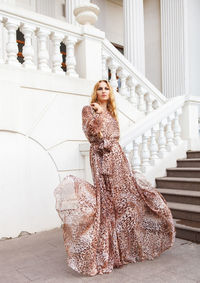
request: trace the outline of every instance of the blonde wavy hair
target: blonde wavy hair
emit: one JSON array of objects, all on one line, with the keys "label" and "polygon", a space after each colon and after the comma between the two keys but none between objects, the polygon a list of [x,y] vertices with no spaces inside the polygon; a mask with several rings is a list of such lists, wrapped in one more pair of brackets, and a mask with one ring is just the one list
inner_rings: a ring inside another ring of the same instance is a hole
[{"label": "blonde wavy hair", "polygon": [[118,119],[117,115],[115,99],[113,89],[109,82],[106,80],[100,80],[95,84],[91,98],[90,104],[91,103],[98,103],[97,92],[97,88],[98,90],[99,85],[101,82],[105,82],[107,85],[109,89],[109,98],[107,106],[108,111],[109,111],[114,118],[118,121]]}]

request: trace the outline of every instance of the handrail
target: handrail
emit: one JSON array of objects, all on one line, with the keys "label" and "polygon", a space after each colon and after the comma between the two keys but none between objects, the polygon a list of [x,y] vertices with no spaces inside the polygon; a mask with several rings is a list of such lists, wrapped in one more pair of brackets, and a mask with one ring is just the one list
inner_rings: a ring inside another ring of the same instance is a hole
[{"label": "handrail", "polygon": [[136,69],[118,50],[106,39],[104,39],[103,43],[103,47],[107,52],[111,53],[113,58],[114,58],[118,61],[120,61],[120,66],[122,66],[126,69],[128,69],[128,71],[141,85],[145,86],[146,89],[155,95],[158,100],[163,103],[167,102],[167,98],[152,84],[144,77],[144,75],[137,70]]},{"label": "handrail", "polygon": [[143,118],[134,126],[125,133],[120,142],[123,148],[133,140],[152,128],[155,124],[156,125],[171,114],[175,112],[175,111],[183,106],[185,101],[185,96],[180,96],[178,97],[173,98],[165,104],[161,105],[160,108],[157,109],[152,112],[147,116]]},{"label": "handrail", "polygon": [[45,15],[39,14],[35,12],[24,9],[23,8],[15,7],[14,8],[10,6],[5,4],[1,4],[0,7],[0,12],[2,16],[13,16],[17,21],[18,19],[21,23],[24,19],[26,21],[25,22],[30,24],[34,23],[34,25],[38,23],[40,27],[44,27],[48,26],[48,29],[52,28],[52,31],[59,32],[68,32],[68,34],[76,34],[76,38],[79,34],[81,37],[81,27],[62,21],[61,20],[52,18]]}]

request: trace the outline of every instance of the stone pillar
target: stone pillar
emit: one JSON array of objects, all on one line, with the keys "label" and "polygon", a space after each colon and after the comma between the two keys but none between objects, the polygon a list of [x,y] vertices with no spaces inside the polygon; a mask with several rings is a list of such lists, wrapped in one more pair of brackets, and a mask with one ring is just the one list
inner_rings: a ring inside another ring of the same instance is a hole
[{"label": "stone pillar", "polygon": [[145,60],[144,37],[144,19],[143,4],[143,0],[123,0],[124,27],[124,54],[125,56],[136,68],[139,71],[143,74],[145,74]]},{"label": "stone pillar", "polygon": [[73,12],[75,8],[81,5],[82,5],[90,3],[90,0],[65,0],[65,7],[66,17],[66,21],[71,24],[74,24],[78,25],[78,24],[75,19]]},{"label": "stone pillar", "polygon": [[162,61],[162,91],[166,97],[173,97],[179,95],[184,95],[188,93],[189,89],[189,85],[188,80],[189,80],[188,69],[188,62],[187,39],[187,19],[186,15],[187,11],[187,0],[180,0],[172,1],[160,0],[161,10],[161,27]]}]

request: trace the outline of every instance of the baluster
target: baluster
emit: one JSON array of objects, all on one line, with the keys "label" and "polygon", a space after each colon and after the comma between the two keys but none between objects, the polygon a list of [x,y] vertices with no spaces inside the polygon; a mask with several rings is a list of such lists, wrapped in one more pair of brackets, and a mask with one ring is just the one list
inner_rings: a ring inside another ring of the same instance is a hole
[{"label": "baluster", "polygon": [[24,61],[23,66],[26,68],[35,69],[36,67],[33,62],[34,52],[33,46],[32,44],[32,40],[33,32],[35,31],[35,27],[33,25],[27,24],[23,24],[21,28],[20,29],[24,35],[25,40],[25,44],[22,51],[24,57]]},{"label": "baluster", "polygon": [[139,100],[138,103],[138,110],[142,111],[143,113],[145,110],[145,106],[144,95],[146,92],[146,91],[141,85],[137,85],[136,87],[136,91],[138,95]]},{"label": "baluster", "polygon": [[38,37],[38,69],[43,71],[50,72],[50,69],[48,64],[49,58],[49,53],[47,47],[47,40],[50,33],[50,32],[44,29],[40,28],[38,28],[36,33]]},{"label": "baluster", "polygon": [[102,77],[104,80],[108,80],[108,72],[107,61],[108,55],[104,52],[102,52]]},{"label": "baluster", "polygon": [[6,21],[5,26],[8,31],[8,41],[6,49],[7,53],[7,58],[6,63],[9,64],[18,66],[22,66],[21,65],[17,59],[18,48],[16,40],[16,32],[18,28],[19,24],[19,22],[13,19],[6,19]]},{"label": "baluster", "polygon": [[76,60],[74,52],[75,45],[77,41],[77,39],[76,38],[72,36],[69,36],[65,38],[63,42],[66,44],[67,55],[66,59],[67,69],[66,75],[73,77],[77,77],[79,76],[76,71],[75,69],[76,65]]},{"label": "baluster", "polygon": [[4,63],[4,58],[3,60],[4,56],[2,55],[4,54],[3,50],[4,52],[3,47],[3,40],[4,42],[3,35],[3,18],[0,14],[0,64],[3,63]]},{"label": "baluster", "polygon": [[130,89],[130,93],[128,99],[130,103],[132,103],[136,108],[137,104],[137,97],[135,91],[136,82],[135,81],[133,78],[134,77],[129,77],[127,80],[127,84]]},{"label": "baluster", "polygon": [[174,119],[174,115],[170,115],[167,119],[166,135],[167,143],[167,150],[170,151],[172,150],[174,146],[173,139],[174,137],[172,129],[172,120]]},{"label": "baluster", "polygon": [[152,96],[148,93],[147,93],[144,98],[146,102],[146,115],[152,112],[153,111],[153,107],[152,104],[153,100]]},{"label": "baluster", "polygon": [[127,82],[127,86],[128,86],[130,91],[129,94],[128,101],[134,105],[136,108],[137,106],[137,99],[135,91],[135,86],[136,84],[134,79],[132,78],[134,77],[128,77]]},{"label": "baluster", "polygon": [[180,110],[179,108],[175,113],[174,126],[174,141],[175,145],[181,144],[180,143],[181,139],[180,135],[181,131],[181,129],[179,121],[179,116],[182,112],[181,108]]},{"label": "baluster", "polygon": [[166,123],[165,119],[159,123],[159,135],[158,139],[159,151],[159,157],[162,158],[165,156],[166,152],[166,139],[164,129],[164,127]]},{"label": "baluster", "polygon": [[148,133],[150,132],[145,132],[147,133],[143,134],[142,139],[142,145],[141,154],[142,164],[141,169],[142,167],[142,172],[145,173],[150,165],[150,154],[148,146],[148,139],[150,134]]},{"label": "baluster", "polygon": [[53,32],[51,35],[51,39],[53,44],[53,48],[52,53],[53,51],[52,60],[52,69],[53,73],[60,74],[64,75],[64,73],[62,69],[61,70],[62,60],[62,55],[60,51],[60,44],[62,41],[64,36],[60,33],[56,32]]},{"label": "baluster", "polygon": [[111,71],[111,76],[110,83],[114,91],[114,93],[117,89],[118,83],[116,77],[117,64],[115,63],[113,59],[110,59],[109,62],[109,67]]},{"label": "baluster", "polygon": [[141,165],[141,161],[139,151],[139,145],[141,142],[141,137],[138,138],[133,141],[133,150],[132,163],[131,161],[133,169],[137,171],[140,171]]},{"label": "baluster", "polygon": [[158,109],[160,105],[160,103],[156,100],[155,99],[152,103],[153,110],[154,109]]},{"label": "baluster", "polygon": [[158,125],[154,126],[151,130],[151,134],[150,149],[151,160],[150,161],[151,164],[154,165],[156,161],[159,157],[158,156],[158,144],[156,138],[156,134],[159,129]]},{"label": "baluster", "polygon": [[128,91],[127,88],[126,84],[127,72],[123,69],[122,68],[118,71],[118,75],[121,81],[121,86],[119,90],[119,93],[123,96],[127,96]]}]

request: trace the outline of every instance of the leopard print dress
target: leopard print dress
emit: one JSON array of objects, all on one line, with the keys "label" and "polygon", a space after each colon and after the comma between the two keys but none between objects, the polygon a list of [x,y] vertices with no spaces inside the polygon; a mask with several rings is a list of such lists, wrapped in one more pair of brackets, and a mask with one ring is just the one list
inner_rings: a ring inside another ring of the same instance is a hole
[{"label": "leopard print dress", "polygon": [[63,234],[65,246],[67,254],[67,263],[71,268],[80,273],[92,276],[98,274],[110,273],[113,269],[121,266],[125,264],[147,260],[152,260],[173,245],[175,237],[175,231],[171,212],[161,194],[146,180],[142,174],[135,172],[131,169],[128,161],[119,143],[119,128],[118,123],[109,112],[104,112],[100,114],[96,113],[91,106],[84,106],[82,112],[82,120],[83,130],[91,145],[90,150],[90,163],[93,177],[94,185],[72,175],[67,175],[55,190],[54,194],[56,199],[56,208],[59,215],[63,222]]}]

